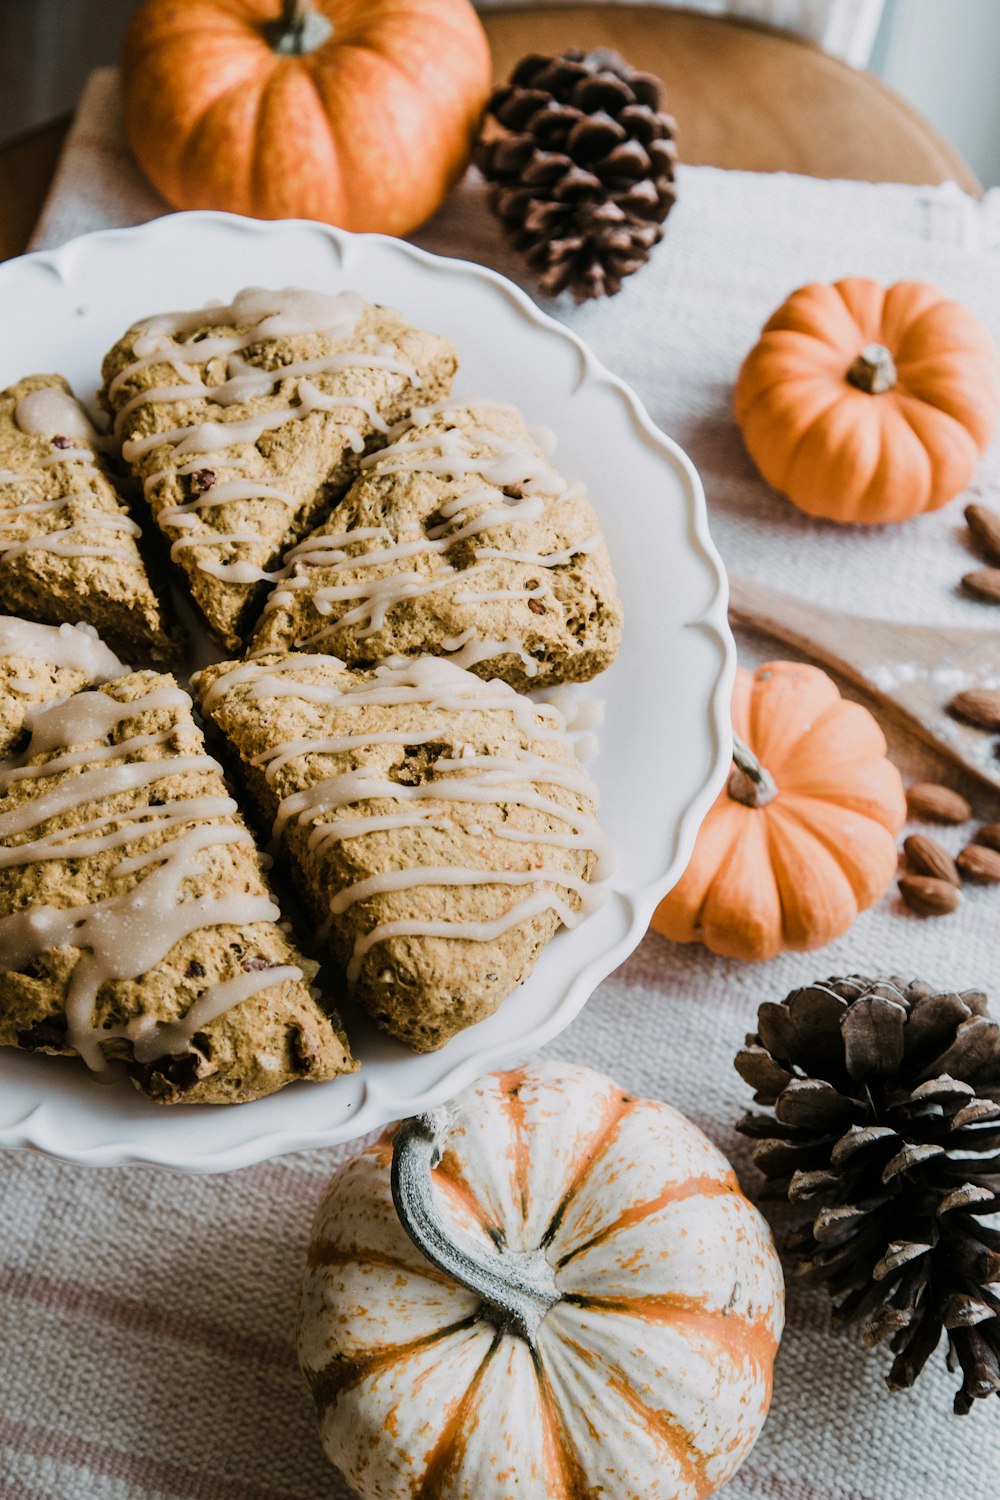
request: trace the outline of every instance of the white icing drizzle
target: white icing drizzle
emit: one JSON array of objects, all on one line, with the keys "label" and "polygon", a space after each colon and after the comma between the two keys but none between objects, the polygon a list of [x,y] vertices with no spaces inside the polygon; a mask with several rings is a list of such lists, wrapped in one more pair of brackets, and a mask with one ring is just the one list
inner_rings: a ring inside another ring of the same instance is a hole
[{"label": "white icing drizzle", "polygon": [[[56,668],[71,669],[83,673],[90,684],[105,682],[121,675],[126,668],[100,639],[94,629],[86,624],[51,626],[33,623],[11,616],[0,616],[0,655],[44,662]],[[28,683],[23,690],[34,691],[35,685]]]},{"label": "white icing drizzle", "polygon": [[190,1009],[182,1022],[158,1023],[149,1017],[141,1017],[133,1026],[133,1053],[139,1063],[148,1063],[163,1055],[179,1055],[187,1050],[194,1035],[226,1012],[264,990],[288,981],[302,980],[302,971],[295,965],[276,965],[271,968],[248,972],[217,983],[207,988]]},{"label": "white icing drizzle", "polygon": [[140,527],[128,517],[90,510],[86,510],[75,525],[20,540],[0,543],[0,557],[4,561],[34,550],[38,550],[64,556],[116,558],[126,562],[135,562],[134,554],[120,547],[80,542],[73,539],[90,530],[107,530],[125,534],[134,538],[141,535]]},{"label": "white icing drizzle", "polygon": [[79,446],[72,451],[85,451],[94,447],[98,440],[98,434],[83,406],[72,396],[58,387],[48,386],[33,390],[20,398],[14,410],[14,421],[23,433],[51,439],[60,436],[76,440]]},{"label": "white icing drizzle", "polygon": [[[107,531],[138,538],[142,531],[125,513],[94,509],[94,494],[73,487],[51,501],[25,498],[23,492],[41,481],[39,473],[5,470],[0,473],[0,484],[17,484],[22,492],[12,500],[0,496],[0,563],[35,550],[63,556],[113,558],[135,564],[135,554],[110,541],[106,545],[93,540],[79,541],[80,534]],[[31,459],[35,471],[65,464],[73,465],[71,485],[85,476],[101,479],[102,475],[94,460],[94,450],[105,445],[80,402],[60,388],[45,386],[26,393],[14,408],[14,424],[25,434],[58,442],[56,453]],[[71,524],[32,536],[6,536],[23,528],[28,517],[59,512],[70,506],[76,501]],[[76,446],[63,446],[67,440]]]},{"label": "white icing drizzle", "polygon": [[[180,475],[193,474],[209,456],[226,452],[232,445],[254,443],[265,433],[320,411],[361,410],[374,431],[389,430],[371,400],[362,396],[334,395],[322,391],[310,377],[358,368],[390,370],[419,388],[419,371],[395,356],[391,346],[327,354],[265,369],[242,358],[247,347],[288,336],[322,334],[340,342],[351,338],[365,305],[356,293],[325,294],[291,287],[278,292],[251,287],[238,293],[230,305],[154,317],[135,326],[141,331],[133,343],[134,359],[114,377],[107,390],[111,400],[128,380],[152,365],[167,364],[180,377],[179,382],[141,390],[118,409],[114,429],[120,436],[131,414],[142,407],[200,400],[224,408],[283,390],[282,404],[251,416],[227,421],[204,420],[128,439],[121,445],[124,458],[131,463],[163,445],[172,449],[175,457],[195,456],[176,471]],[[198,527],[200,512],[237,500],[275,501],[295,508],[300,500],[278,486],[245,475],[215,485],[192,501],[168,507],[157,517],[160,526]],[[241,585],[280,577],[244,561],[221,563],[198,556],[197,568],[222,580]],[[192,541],[174,542],[171,554],[175,560],[183,546],[220,547],[260,541],[256,533],[218,530]],[[211,334],[194,344],[178,338],[208,323],[247,328],[245,333]],[[226,360],[226,379],[215,384],[205,383],[197,368],[219,359]],[[344,421],[340,428],[354,453],[363,453],[366,439],[361,429]],[[147,498],[170,471],[162,468],[142,481]]]},{"label": "white icing drizzle", "polygon": [[[478,754],[467,744],[457,756],[436,759],[432,779],[412,785],[398,783],[363,765],[322,779],[280,801],[272,832],[279,842],[293,826],[308,825],[308,848],[320,851],[333,843],[390,828],[449,825],[444,803],[460,808],[481,804],[517,806],[543,813],[558,825],[552,831],[506,830],[501,824],[489,829],[489,839],[595,852],[599,858],[595,879],[605,878],[614,862],[594,818],[553,798],[551,789],[563,788],[597,802],[596,788],[583,770],[520,747],[509,755]],[[368,680],[310,683],[288,677],[320,661],[329,670],[330,658],[298,656],[275,662],[241,662],[219,676],[203,698],[207,713],[240,683],[253,701],[296,695],[305,701],[361,709],[371,706],[425,707],[459,713],[503,709],[535,740],[562,740],[562,722],[557,710],[534,705],[504,683],[484,682],[447,660],[425,657],[397,666],[383,666]],[[357,938],[346,970],[350,983],[356,982],[366,953],[377,943],[396,935],[434,935],[488,942],[530,916],[551,908],[570,927],[598,905],[600,896],[587,881],[555,866],[514,872],[501,868],[410,866],[368,877],[337,892],[330,905],[330,918],[383,892],[408,890],[423,886],[530,886],[537,889],[502,916],[489,922],[427,922],[415,918],[381,923]],[[361,728],[355,734],[280,742],[259,755],[254,762],[272,783],[279,769],[300,755],[356,750],[372,744],[429,742],[434,732],[390,731],[372,735]],[[404,804],[398,812],[342,815],[374,799]],[[580,902],[575,911],[560,893],[571,892]]]},{"label": "white icing drizzle", "polygon": [[[286,572],[265,605],[264,616],[293,603],[296,592],[305,590],[316,613],[329,616],[340,603],[353,602],[332,624],[295,640],[296,648],[317,646],[347,627],[359,626],[358,639],[366,640],[384,627],[389,612],[401,602],[453,587],[457,604],[491,603],[514,599],[538,599],[550,593],[547,582],[520,589],[470,589],[466,585],[496,560],[514,561],[545,569],[567,565],[575,556],[593,552],[604,543],[600,532],[550,555],[493,546],[476,547],[474,565],[455,568],[443,556],[458,543],[493,528],[538,521],[551,504],[562,502],[575,492],[545,458],[524,443],[481,425],[466,430],[453,425],[414,440],[413,433],[426,428],[434,417],[465,411],[481,416],[489,411],[513,412],[513,408],[469,400],[446,400],[418,410],[391,431],[393,442],[362,460],[361,469],[380,475],[435,474],[459,482],[474,476],[485,483],[448,499],[438,509],[443,521],[428,530],[417,527],[394,540],[386,527],[369,527],[315,533],[286,554]],[[537,663],[515,644],[494,642],[472,643],[472,630],[461,637],[459,665],[466,666],[510,652],[521,657],[529,676],[537,673]],[[430,575],[395,566],[415,557],[441,559]],[[392,571],[339,583],[336,575],[383,567]],[[319,567],[335,579],[316,586],[313,570]]]},{"label": "white icing drizzle", "polygon": [[530,678],[537,675],[538,663],[515,639],[509,638],[499,641],[479,637],[475,628],[471,627],[458,636],[444,638],[440,644],[452,663],[467,670],[483,661],[492,660],[505,655],[514,655],[520,659],[526,676]]},{"label": "white icing drizzle", "polygon": [[[138,1063],[186,1052],[196,1031],[260,990],[303,975],[297,967],[284,965],[250,972],[207,987],[180,1021],[164,1023],[143,1015],[111,1027],[95,1025],[94,1008],[100,988],[110,981],[135,980],[161,962],[178,942],[204,927],[278,920],[280,912],[268,895],[235,890],[218,894],[184,895],[184,885],[199,874],[203,854],[229,844],[254,844],[246,829],[232,822],[206,821],[232,817],[237,807],[230,797],[209,794],[174,798],[161,806],[145,801],[124,811],[102,813],[97,809],[120,793],[134,791],[179,774],[218,772],[217,762],[199,750],[200,738],[188,715],[191,699],[177,688],[162,685],[129,702],[98,691],[80,693],[62,703],[30,712],[32,737],[22,762],[0,766],[0,794],[24,779],[42,781],[74,766],[85,768],[0,816],[0,866],[6,867],[99,854],[134,842],[150,831],[170,829],[170,837],[152,849],[123,858],[109,871],[112,880],[140,877],[124,891],[86,904],[61,908],[38,904],[0,917],[0,964],[16,971],[50,949],[66,946],[79,950],[66,1001],[67,1043],[96,1072],[109,1073],[102,1048],[111,1039],[128,1038]],[[117,744],[85,743],[104,740],[119,724],[154,710],[171,710],[171,724],[162,731],[127,736]],[[195,749],[152,760],[131,757],[179,735],[194,736]],[[42,832],[44,824],[91,804],[96,814],[65,828]],[[30,759],[45,753],[52,758],[33,765]]]}]

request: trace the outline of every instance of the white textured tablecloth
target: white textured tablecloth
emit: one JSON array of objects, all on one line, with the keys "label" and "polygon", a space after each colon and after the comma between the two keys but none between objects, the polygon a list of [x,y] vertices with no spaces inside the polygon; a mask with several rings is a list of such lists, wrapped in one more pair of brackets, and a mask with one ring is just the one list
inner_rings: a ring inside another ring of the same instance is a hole
[{"label": "white textured tablecloth", "polygon": [[[205,1180],[140,1169],[84,1171],[23,1154],[0,1157],[0,1498],[6,1500],[338,1500],[347,1494],[323,1459],[292,1351],[294,1295],[311,1215],[337,1153],[320,1151]],[[767,492],[748,465],[729,412],[729,391],[740,358],[770,309],[800,282],[852,273],[930,279],[972,304],[1000,336],[1000,199],[977,205],[953,190],[835,183],[687,168],[680,173],[680,201],[651,263],[609,303],[556,311],[643,395],[655,419],[689,450],[706,480],[715,537],[732,568],[882,616],[984,622],[954,591],[969,556],[959,505],[903,529],[837,533],[801,518]],[[945,986],[992,985],[1000,1011],[1000,895],[973,890],[953,918],[921,922],[902,911],[893,893],[827,950],[747,967],[649,936],[548,1053],[602,1067],[629,1088],[667,1099],[692,1116],[733,1159],[751,1191],[757,1181],[733,1122],[750,1101],[731,1060],[760,1003],[816,976],[849,971],[918,973]],[[984,1403],[964,1421],[950,1414],[953,1383],[938,1356],[914,1392],[892,1397],[881,1383],[885,1357],[866,1353],[851,1335],[831,1332],[824,1298],[792,1287],[771,1418],[749,1461],[725,1492],[733,1500],[983,1500],[997,1492],[1000,1463],[1000,1403]],[[100,73],[92,81],[35,244],[50,245],[88,229],[143,221],[164,210],[128,160],[120,138],[114,75]],[[417,242],[518,273],[482,204],[482,186],[471,175]],[[892,754],[908,778],[943,770],[912,742],[891,734]],[[1000,504],[1000,451],[995,444],[973,488]],[[747,663],[763,660],[767,644],[743,636],[740,653]],[[979,812],[996,818],[1000,806],[975,792]]]}]

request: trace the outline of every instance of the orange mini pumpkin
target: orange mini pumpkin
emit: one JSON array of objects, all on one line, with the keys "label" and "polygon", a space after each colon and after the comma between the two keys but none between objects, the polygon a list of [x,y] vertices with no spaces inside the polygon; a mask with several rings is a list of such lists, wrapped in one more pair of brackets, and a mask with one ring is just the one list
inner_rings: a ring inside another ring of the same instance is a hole
[{"label": "orange mini pumpkin", "polygon": [[803,950],[819,947],[841,935],[887,888],[898,866],[895,837],[905,821],[906,807],[900,775],[886,757],[886,740],[871,714],[861,705],[844,700],[827,674],[806,664],[774,661],[752,674],[739,670],[733,700],[734,772],[705,820],[685,874],[654,914],[653,927],[674,942],[700,941],[714,952],[747,960],[764,960],[786,949]]},{"label": "orange mini pumpkin", "polygon": [[123,52],[126,133],[138,161],[159,192],[176,208],[216,208],[263,218],[305,217],[355,229],[402,235],[431,215],[466,161],[491,82],[491,60],[485,33],[468,0],[165,0],[142,0],[127,29]]},{"label": "orange mini pumpkin", "polygon": [[887,288],[872,280],[852,278],[800,288],[773,314],[739,372],[733,406],[748,450],[764,479],[808,514],[844,523],[893,523],[942,506],[968,485],[1000,415],[1000,385],[995,347],[988,332],[969,309],[920,282],[901,282]]}]

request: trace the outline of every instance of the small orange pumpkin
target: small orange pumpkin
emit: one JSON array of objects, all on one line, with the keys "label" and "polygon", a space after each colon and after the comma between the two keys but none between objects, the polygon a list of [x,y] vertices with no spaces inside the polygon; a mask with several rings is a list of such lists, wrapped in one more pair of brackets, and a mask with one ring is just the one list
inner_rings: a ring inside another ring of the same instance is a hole
[{"label": "small orange pumpkin", "polygon": [[739,669],[733,703],[735,770],[706,818],[684,876],[658,907],[652,926],[674,942],[700,941],[717,954],[760,961],[785,951],[818,948],[846,932],[860,911],[874,904],[887,888],[898,867],[895,837],[905,821],[906,807],[900,774],[886,757],[886,740],[871,714],[861,705],[844,700],[827,674],[806,664],[774,661],[752,674]]},{"label": "small orange pumpkin", "polygon": [[127,27],[123,52],[126,133],[138,161],[159,192],[176,208],[216,208],[263,218],[303,217],[326,221],[353,230],[404,234],[432,214],[466,161],[491,82],[491,59],[484,31],[468,0],[163,0],[142,0]]},{"label": "small orange pumpkin", "polygon": [[766,323],[760,340],[744,361],[735,386],[734,409],[748,450],[764,479],[806,513],[843,523],[893,523],[943,506],[968,484],[1000,416],[1000,388],[996,350],[989,334],[969,308],[945,298],[941,292],[920,282],[901,282],[887,288],[870,279],[850,278],[831,284],[813,284],[796,291]]}]

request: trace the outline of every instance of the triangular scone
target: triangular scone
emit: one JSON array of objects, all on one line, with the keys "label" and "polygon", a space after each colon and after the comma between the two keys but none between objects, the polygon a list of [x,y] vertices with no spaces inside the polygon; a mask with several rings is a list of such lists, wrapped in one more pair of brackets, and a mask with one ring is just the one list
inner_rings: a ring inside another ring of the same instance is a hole
[{"label": "triangular scone", "polygon": [[289,576],[275,586],[253,640],[252,652],[297,649],[329,652],[356,666],[395,655],[447,654],[484,677],[501,677],[519,688],[588,680],[612,663],[621,641],[622,610],[599,523],[581,488],[565,482],[532,438],[516,409],[502,404],[452,401],[438,409],[418,410],[389,446],[363,460],[362,472],[328,522],[288,554]]},{"label": "triangular scone", "polygon": [[187,574],[192,595],[212,631],[232,650],[239,650],[284,551],[323,519],[356,472],[361,454],[418,402],[434,401],[447,394],[458,362],[452,345],[444,338],[413,328],[397,313],[346,292],[335,296],[297,290],[270,292],[252,289],[239,293],[230,306],[151,318],[131,329],[105,357],[102,402],[113,412],[126,459],[171,546],[171,555]]},{"label": "triangular scone", "polygon": [[9,756],[24,746],[29,734],[25,721],[30,712],[42,704],[65,698],[81,690],[113,679],[128,671],[90,627],[65,624],[61,626],[41,625],[14,617],[0,615],[0,757]]},{"label": "triangular scone", "polygon": [[153,587],[136,541],[141,532],[118,496],[95,444],[99,440],[82,406],[73,398],[68,383],[59,375],[34,375],[0,393],[0,608],[40,623],[84,622],[94,627],[113,650],[132,663],[177,663],[182,644],[171,614]]},{"label": "triangular scone", "polygon": [[30,713],[31,741],[20,759],[0,764],[0,1045],[79,1055],[96,1071],[119,1061],[144,1093],[161,1102],[236,1103],[273,1092],[296,1079],[329,1079],[353,1068],[344,1036],[313,996],[308,979],[316,968],[300,958],[285,936],[253,842],[193,719],[191,701],[170,676],[142,671]]},{"label": "triangular scone", "polygon": [[457,1031],[490,1014],[530,972],[541,950],[563,921],[573,924],[594,896],[587,883],[596,874],[601,837],[594,821],[596,790],[568,747],[559,713],[533,704],[502,682],[486,682],[449,662],[425,657],[400,667],[357,673],[330,656],[288,654],[208,667],[195,680],[203,708],[239,758],[237,773],[262,823],[273,827],[279,852],[363,1004],[381,1026],[420,1052],[438,1047]]}]

